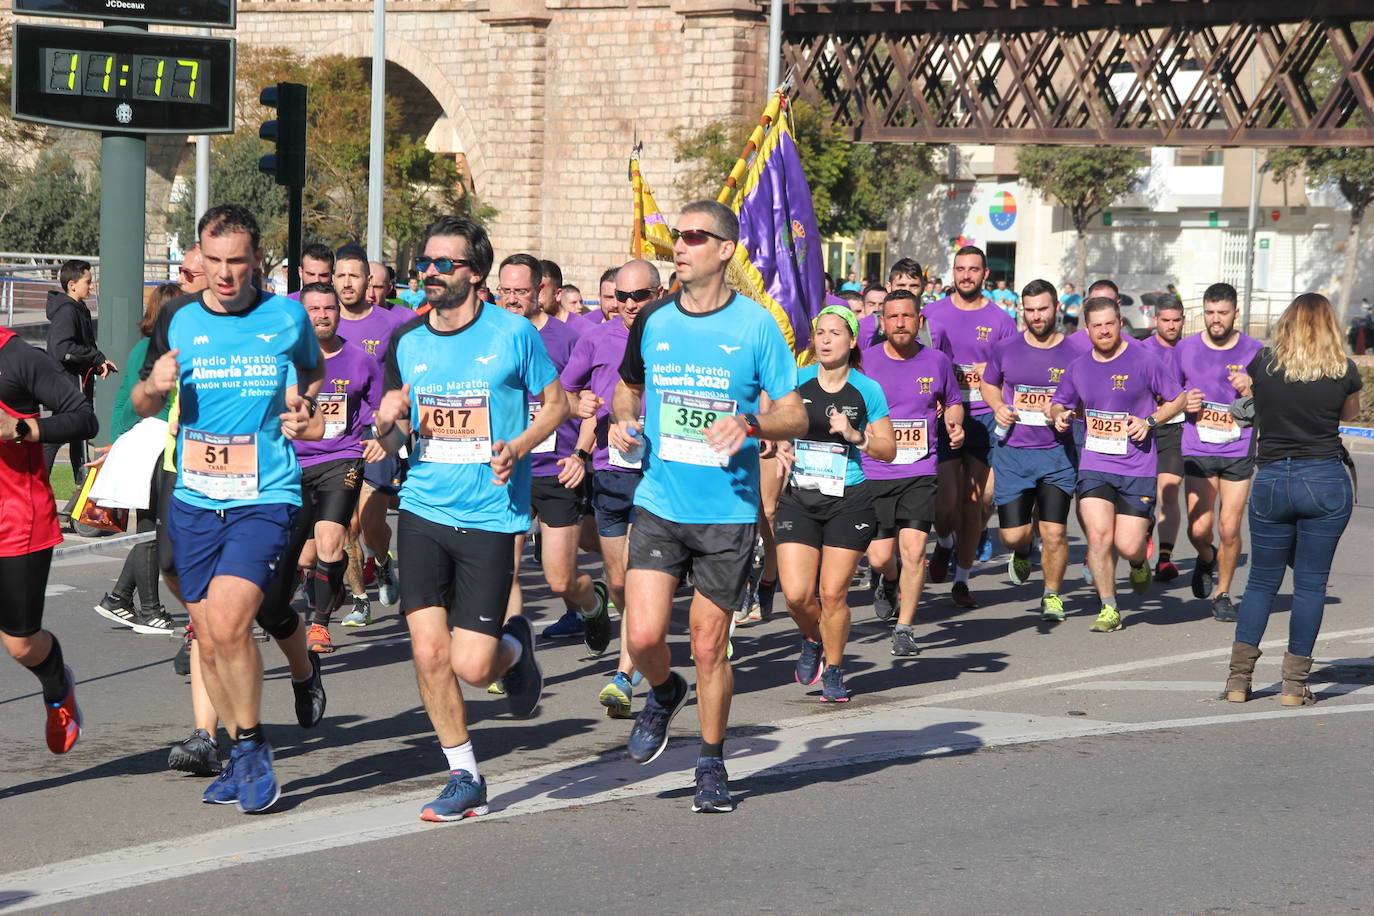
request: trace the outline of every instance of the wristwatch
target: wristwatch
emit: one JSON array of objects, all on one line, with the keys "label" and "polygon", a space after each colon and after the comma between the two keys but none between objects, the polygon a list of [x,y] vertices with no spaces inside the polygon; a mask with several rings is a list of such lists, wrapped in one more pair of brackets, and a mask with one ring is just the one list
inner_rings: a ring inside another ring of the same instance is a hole
[{"label": "wristwatch", "polygon": [[584,462],[591,460],[592,454],[584,449],[578,448],[574,450],[574,455],[580,460]]},{"label": "wristwatch", "polygon": [[756,436],[759,430],[759,422],[757,416],[752,413],[746,413],[741,415],[746,424],[746,436]]},{"label": "wristwatch", "polygon": [[16,443],[22,443],[31,430],[31,428],[26,419],[18,419],[16,425],[14,437],[12,441]]},{"label": "wristwatch", "polygon": [[307,406],[308,415],[311,419],[315,416],[318,410],[318,401],[313,397],[309,395],[302,395],[302,400]]},{"label": "wristwatch", "polygon": [[1144,418],[1148,428],[1153,429],[1157,426],[1158,422],[1154,415],[1152,414]]}]

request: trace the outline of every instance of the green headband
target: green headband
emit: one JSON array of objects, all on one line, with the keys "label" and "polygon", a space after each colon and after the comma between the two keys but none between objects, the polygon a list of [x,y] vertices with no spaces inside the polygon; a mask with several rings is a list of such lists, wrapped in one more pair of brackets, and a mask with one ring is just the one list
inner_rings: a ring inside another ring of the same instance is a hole
[{"label": "green headband", "polygon": [[840,317],[844,320],[850,331],[852,336],[857,339],[859,335],[858,326],[858,321],[852,310],[844,306],[826,305],[817,315],[813,325],[813,332],[821,317],[828,314]]}]

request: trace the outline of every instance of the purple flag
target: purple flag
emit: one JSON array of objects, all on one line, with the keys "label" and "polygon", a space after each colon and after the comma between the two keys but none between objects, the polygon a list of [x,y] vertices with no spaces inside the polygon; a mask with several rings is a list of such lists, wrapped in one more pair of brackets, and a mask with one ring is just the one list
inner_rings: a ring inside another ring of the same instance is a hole
[{"label": "purple flag", "polygon": [[748,170],[736,203],[740,225],[739,260],[769,309],[785,314],[793,330],[795,350],[800,351],[810,345],[811,323],[824,304],[823,249],[811,196],[795,143],[784,117],[769,133]]}]

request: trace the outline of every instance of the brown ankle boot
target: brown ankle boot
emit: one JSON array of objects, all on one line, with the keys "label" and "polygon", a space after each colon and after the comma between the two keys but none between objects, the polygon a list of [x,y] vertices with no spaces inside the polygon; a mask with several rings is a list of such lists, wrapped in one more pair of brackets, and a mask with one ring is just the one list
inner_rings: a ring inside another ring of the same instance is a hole
[{"label": "brown ankle boot", "polygon": [[1226,682],[1222,698],[1230,702],[1241,703],[1249,701],[1251,692],[1251,680],[1256,661],[1262,654],[1258,647],[1240,642],[1233,642],[1230,664],[1230,672]]},{"label": "brown ankle boot", "polygon": [[1302,657],[1285,652],[1282,668],[1282,689],[1280,700],[1281,706],[1294,707],[1316,704],[1316,699],[1306,685],[1313,661],[1312,657]]}]

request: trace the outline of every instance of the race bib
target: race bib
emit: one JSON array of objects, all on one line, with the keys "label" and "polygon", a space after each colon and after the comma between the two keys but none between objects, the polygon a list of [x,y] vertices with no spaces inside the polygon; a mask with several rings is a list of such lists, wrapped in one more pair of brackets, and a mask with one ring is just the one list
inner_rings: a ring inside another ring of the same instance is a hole
[{"label": "race bib", "polygon": [[1085,447],[1100,454],[1117,455],[1125,455],[1127,451],[1127,425],[1130,415],[1126,412],[1101,411],[1088,409],[1085,413],[1086,428]]},{"label": "race bib", "polygon": [[914,419],[902,420],[894,419],[892,422],[897,450],[893,464],[898,465],[912,464],[926,457],[929,453],[927,423],[926,419]]},{"label": "race bib", "polygon": [[420,461],[451,464],[469,464],[488,463],[493,458],[488,396],[484,395],[431,395],[421,394],[416,396],[419,409],[419,436],[417,457]]},{"label": "race bib", "polygon": [[1204,401],[1201,410],[1197,415],[1196,426],[1200,441],[1210,444],[1224,445],[1238,441],[1241,436],[1241,429],[1236,423],[1229,404],[1208,401]]},{"label": "race bib", "polygon": [[974,364],[956,364],[954,366],[955,375],[965,403],[984,403],[980,387],[982,379],[981,373]]},{"label": "race bib", "polygon": [[721,418],[736,413],[736,401],[732,400],[665,391],[660,394],[658,456],[665,460],[701,466],[726,467],[730,457],[724,452],[715,450],[706,440],[705,430]]},{"label": "race bib", "polygon": [[181,479],[185,486],[209,498],[217,500],[250,500],[258,497],[257,437],[255,433],[222,435],[185,427],[181,454],[182,466]]},{"label": "race bib", "polygon": [[816,490],[825,495],[838,497],[844,494],[848,450],[846,446],[836,443],[805,440],[796,440],[794,444],[795,460],[792,471],[792,484],[799,488]]},{"label": "race bib", "polygon": [[1017,422],[1025,426],[1045,427],[1049,425],[1048,416],[1050,404],[1056,391],[1054,386],[1015,385],[1012,406],[1017,413]]},{"label": "race bib", "polygon": [[343,435],[347,428],[347,394],[318,394],[317,399],[319,413],[324,417],[324,428],[323,439],[332,439]]},{"label": "race bib", "polygon": [[[554,452],[556,446],[557,428],[553,432],[533,448],[531,450],[531,454],[546,454]],[[529,416],[529,420],[531,424],[534,422],[541,405],[536,401],[528,402]]]}]

